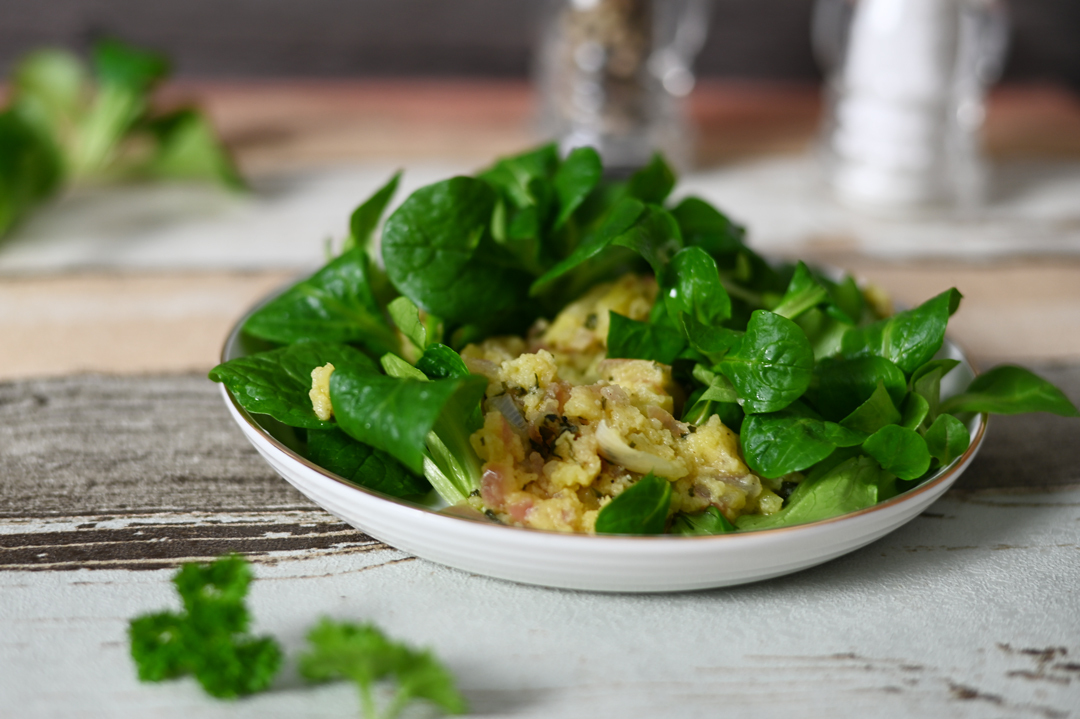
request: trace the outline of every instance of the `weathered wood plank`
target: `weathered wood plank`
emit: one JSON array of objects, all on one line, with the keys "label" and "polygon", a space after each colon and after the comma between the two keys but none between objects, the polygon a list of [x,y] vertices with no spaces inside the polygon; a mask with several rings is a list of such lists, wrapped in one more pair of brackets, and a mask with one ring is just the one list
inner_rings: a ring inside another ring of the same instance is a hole
[{"label": "weathered wood plank", "polygon": [[[181,512],[259,512],[309,510],[313,505],[278,477],[246,442],[227,414],[215,385],[201,375],[121,376],[90,375],[0,383],[0,517],[67,517]],[[957,487],[963,491],[998,490],[1018,491],[1060,488],[1080,484],[1080,450],[1073,421],[1046,415],[994,418],[983,450]],[[1036,368],[1075,399],[1080,396],[1080,365]]]},{"label": "weathered wood plank", "polygon": [[278,513],[205,513],[83,517],[58,520],[8,520],[0,529],[0,571],[31,570],[114,569],[146,570],[168,568],[190,561],[209,561],[224,554],[238,553],[257,563],[274,563],[291,558],[345,555],[382,549],[386,546],[319,509]]},{"label": "weathered wood plank", "polygon": [[[216,386],[199,374],[127,377],[94,375],[0,383],[0,517],[61,517],[162,512],[259,512],[305,510],[314,506],[274,473],[243,438],[225,411]],[[1073,421],[1046,415],[994,418],[981,454],[957,486],[961,490],[1043,490],[1080,484],[1080,450]],[[1074,398],[1080,397],[1080,365],[1043,367],[1038,370]]]}]

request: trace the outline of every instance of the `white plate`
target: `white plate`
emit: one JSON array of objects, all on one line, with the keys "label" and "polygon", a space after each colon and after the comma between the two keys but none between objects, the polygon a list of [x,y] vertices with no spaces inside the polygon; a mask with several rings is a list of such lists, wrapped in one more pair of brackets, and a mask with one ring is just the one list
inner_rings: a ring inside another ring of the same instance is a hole
[{"label": "white plate", "polygon": [[[246,413],[222,384],[221,391],[232,416],[253,446],[282,477],[315,503],[356,528],[389,545],[431,561],[470,572],[528,584],[608,592],[673,592],[733,585],[771,578],[820,564],[864,546],[908,522],[939,498],[971,463],[985,436],[986,415],[975,416],[969,424],[973,441],[963,456],[919,486],[878,505],[839,517],[798,526],[725,535],[700,537],[656,536],[584,536],[513,527],[449,516],[434,508],[390,497],[355,485],[315,465],[289,448],[288,430],[266,416]],[[962,390],[975,374],[960,349],[948,341],[939,356],[957,359],[962,363],[942,381],[944,397]],[[223,347],[222,362],[251,352],[251,342],[239,332],[245,318],[236,325]]]}]

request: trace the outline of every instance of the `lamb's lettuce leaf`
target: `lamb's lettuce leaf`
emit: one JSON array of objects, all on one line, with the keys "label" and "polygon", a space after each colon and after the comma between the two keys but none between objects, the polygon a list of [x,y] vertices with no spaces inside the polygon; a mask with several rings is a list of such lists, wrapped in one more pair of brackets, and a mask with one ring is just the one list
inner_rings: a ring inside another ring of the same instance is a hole
[{"label": "lamb's lettuce leaf", "polygon": [[399,349],[397,337],[385,321],[369,283],[369,261],[362,249],[355,248],[334,259],[309,278],[298,283],[255,312],[243,325],[244,332],[273,342],[286,343],[308,340],[361,343],[377,354]]},{"label": "lamb's lettuce leaf", "polygon": [[992,369],[976,377],[965,392],[945,400],[939,410],[947,413],[970,412],[989,412],[999,414],[1012,414],[1036,412],[1046,412],[1066,417],[1076,417],[1080,415],[1076,407],[1057,387],[1028,370],[1017,366],[1003,365]]},{"label": "lamb's lettuce leaf", "polygon": [[814,368],[814,356],[808,340],[800,328],[790,320],[764,310],[757,310],[752,315],[745,334],[738,346],[724,357],[718,367],[731,381],[738,391],[744,411],[749,414],[779,411],[786,407],[801,396],[809,386]]},{"label": "lamb's lettuce leaf", "polygon": [[339,429],[307,430],[307,457],[320,466],[358,485],[395,497],[411,497],[429,492],[432,486],[422,477],[411,473],[389,454],[359,442],[349,436]]},{"label": "lamb's lettuce leaf", "polygon": [[662,533],[666,525],[672,496],[671,482],[649,473],[613,499],[601,509],[597,517],[595,528],[596,534],[624,534],[637,535]]},{"label": "lamb's lettuce leaf", "polygon": [[614,312],[610,312],[607,356],[611,358],[654,360],[669,365],[685,347],[685,339],[675,330],[661,325],[637,321]]},{"label": "lamb's lettuce leaf", "polygon": [[744,515],[736,521],[737,528],[744,531],[749,530],[769,529],[818,521],[867,508],[878,502],[880,484],[886,481],[888,477],[874,459],[864,456],[855,456],[833,465],[827,461],[800,483],[788,499],[783,509],[772,515]]},{"label": "lamb's lettuce leaf", "polygon": [[708,536],[736,532],[736,527],[714,506],[710,506],[704,511],[691,514],[683,513],[677,514],[672,524],[670,533],[685,536]]},{"label": "lamb's lettuce leaf", "polygon": [[[469,471],[464,472],[471,483],[479,484],[478,462],[467,438],[476,428],[469,421],[487,386],[487,379],[478,376],[433,381],[397,378],[346,369],[332,373],[330,384],[330,393],[338,426],[356,440],[386,452],[417,474],[424,473],[425,459],[429,458],[429,435],[434,433],[442,444],[453,453],[453,458]],[[466,497],[475,487],[470,486],[463,492]]]},{"label": "lamb's lettuce leaf", "polygon": [[967,426],[953,415],[947,414],[941,414],[925,432],[925,441],[929,452],[942,466],[946,466],[964,454],[970,445],[970,433]]},{"label": "lamb's lettuce leaf", "polygon": [[496,201],[495,191],[484,181],[468,177],[456,177],[418,189],[388,218],[383,230],[382,253],[388,275],[396,287],[420,307],[454,323],[467,324],[477,319],[508,312],[516,308],[524,298],[531,278],[506,251],[499,248],[491,236],[490,228]]},{"label": "lamb's lettuce leaf", "polygon": [[881,427],[862,444],[862,449],[879,463],[884,470],[904,480],[912,480],[923,476],[929,468],[931,459],[926,440],[916,431],[894,424]]},{"label": "lamb's lettuce leaf", "polygon": [[805,470],[831,455],[836,448],[858,446],[867,438],[867,434],[822,419],[798,400],[783,411],[750,415],[743,421],[740,437],[743,454],[749,467],[764,478],[778,478],[793,472]]},{"label": "lamb's lettuce leaf", "polygon": [[252,413],[269,415],[287,426],[310,429],[326,429],[334,426],[334,422],[321,420],[315,414],[309,394],[312,388],[312,370],[330,363],[334,365],[335,372],[344,371],[358,375],[372,375],[378,371],[371,359],[350,346],[328,342],[307,341],[295,343],[286,347],[230,360],[214,368],[209,374],[210,379],[224,384],[243,408]]},{"label": "lamb's lettuce leaf", "polygon": [[929,361],[942,346],[948,319],[958,308],[962,295],[954,288],[942,293],[915,308],[863,327],[850,329],[843,337],[841,348],[844,357],[878,356],[890,360],[907,374],[911,374],[921,365]]},{"label": "lamb's lettuce leaf", "polygon": [[899,406],[904,400],[908,387],[904,373],[893,363],[881,357],[867,356],[850,359],[827,358],[817,363],[812,384],[807,390],[806,399],[825,417],[834,421],[839,421],[848,416],[873,395],[879,384],[883,386],[893,404]]}]

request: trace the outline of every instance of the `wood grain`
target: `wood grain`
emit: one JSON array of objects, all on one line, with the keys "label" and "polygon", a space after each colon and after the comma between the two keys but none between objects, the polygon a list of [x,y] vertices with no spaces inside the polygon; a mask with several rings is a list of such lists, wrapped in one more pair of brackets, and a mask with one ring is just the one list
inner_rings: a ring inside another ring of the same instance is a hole
[{"label": "wood grain", "polygon": [[[0,519],[0,569],[154,569],[234,551],[267,560],[304,552],[337,554],[367,551],[384,546],[319,510],[271,470],[232,424],[215,385],[200,375],[111,376],[87,375],[62,378],[0,383]],[[953,496],[971,498],[985,494],[1049,492],[1080,486],[1080,446],[1074,442],[1075,427],[1069,420],[1041,415],[993,419],[983,451],[952,491]],[[1080,365],[1040,368],[1043,374],[1080,400]]]}]

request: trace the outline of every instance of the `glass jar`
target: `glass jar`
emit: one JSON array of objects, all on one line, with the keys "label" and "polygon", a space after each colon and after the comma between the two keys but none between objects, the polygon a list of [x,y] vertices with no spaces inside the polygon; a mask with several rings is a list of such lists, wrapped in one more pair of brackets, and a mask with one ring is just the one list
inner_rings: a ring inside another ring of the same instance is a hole
[{"label": "glass jar", "polygon": [[813,35],[815,50],[827,73],[825,118],[821,142],[827,178],[837,198],[845,204],[873,210],[900,211],[933,207],[968,207],[980,205],[986,197],[986,170],[979,153],[979,132],[984,119],[986,89],[1000,74],[1007,46],[1008,20],[1003,0],[818,0],[815,9]]},{"label": "glass jar", "polygon": [[707,32],[708,0],[551,0],[545,17],[536,69],[543,132],[558,139],[563,152],[585,144],[597,148],[610,171],[628,171],[645,164],[656,150],[664,153],[675,166],[688,166],[693,144],[682,101],[693,88],[692,60],[703,44]]}]

